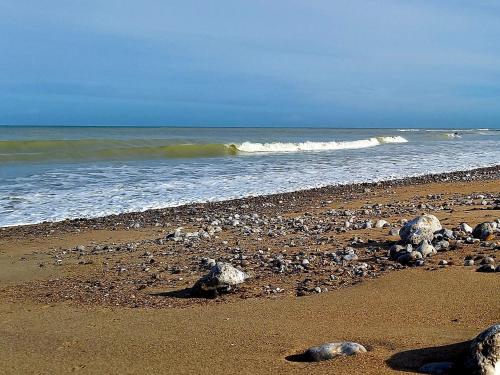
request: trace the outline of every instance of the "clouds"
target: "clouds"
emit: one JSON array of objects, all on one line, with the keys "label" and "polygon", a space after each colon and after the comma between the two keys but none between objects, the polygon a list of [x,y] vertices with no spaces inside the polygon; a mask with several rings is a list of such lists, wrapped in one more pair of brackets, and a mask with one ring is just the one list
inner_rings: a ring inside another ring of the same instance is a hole
[{"label": "clouds", "polygon": [[220,1],[214,2],[164,1],[46,1],[42,9],[37,1],[24,1],[22,5],[10,0],[0,2],[0,49],[5,52],[0,60],[0,123],[73,124],[279,125],[356,126],[446,125],[493,126],[500,124],[500,50],[496,46],[500,33],[500,8],[494,1],[279,1]]}]

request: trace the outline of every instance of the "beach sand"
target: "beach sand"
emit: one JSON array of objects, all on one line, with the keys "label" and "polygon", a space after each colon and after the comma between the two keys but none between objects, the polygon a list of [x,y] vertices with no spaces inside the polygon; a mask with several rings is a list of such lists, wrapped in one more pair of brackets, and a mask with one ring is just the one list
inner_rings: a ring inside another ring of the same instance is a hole
[{"label": "beach sand", "polygon": [[[199,224],[193,217],[216,216],[235,207],[259,213],[263,217],[304,217],[313,223],[325,224],[327,210],[353,210],[360,221],[382,217],[393,224],[425,212],[435,214],[446,228],[454,228],[463,221],[473,225],[500,217],[498,202],[500,191],[499,168],[492,168],[482,177],[444,177],[316,190],[98,219],[11,228],[0,230],[0,373],[150,373],[189,374],[217,373],[282,374],[368,374],[415,373],[422,364],[438,360],[455,359],[463,353],[467,341],[492,324],[500,322],[500,273],[482,273],[462,265],[465,256],[492,256],[498,262],[498,240],[456,246],[454,250],[440,252],[421,267],[404,267],[386,259],[388,248],[397,238],[388,234],[388,228],[336,230],[335,225],[319,235],[289,230],[282,236],[242,235],[240,228],[224,228],[219,237],[191,244],[157,241],[179,226],[196,229]],[[207,271],[198,266],[202,255],[228,260],[236,248],[243,249],[248,258],[236,265],[251,273],[252,279],[236,293],[212,299],[188,298],[182,292]],[[301,352],[311,346],[339,340],[357,341],[367,347],[369,353],[318,363],[291,362],[287,357]],[[351,246],[353,237],[361,237],[365,241],[353,245],[360,256],[359,262],[366,262],[372,267],[366,275],[353,277],[348,264],[341,267],[325,263],[319,253]],[[312,266],[299,273],[276,273],[254,254],[266,248],[272,256],[285,250],[292,260],[296,256],[311,258]],[[371,211],[363,214],[364,206],[382,204],[382,216]],[[304,296],[298,297],[298,286],[305,278],[310,280]],[[107,243],[113,252],[89,250]],[[284,292],[270,293],[266,285],[281,286]],[[315,284],[330,290],[318,294],[312,291]],[[144,267],[152,256],[155,260],[146,272]],[[445,268],[437,264],[443,258],[450,263]],[[327,281],[331,273],[337,275],[334,281]],[[85,246],[85,251],[76,251],[78,245]],[[400,202],[392,208],[385,205]]]}]

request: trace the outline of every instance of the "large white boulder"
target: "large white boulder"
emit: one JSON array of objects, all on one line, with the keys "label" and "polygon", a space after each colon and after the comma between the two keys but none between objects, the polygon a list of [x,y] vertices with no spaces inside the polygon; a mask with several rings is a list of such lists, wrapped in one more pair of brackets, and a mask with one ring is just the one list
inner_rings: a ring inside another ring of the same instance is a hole
[{"label": "large white boulder", "polygon": [[246,281],[249,276],[244,272],[236,268],[229,263],[217,262],[210,270],[208,274],[199,279],[193,287],[192,294],[203,295],[216,295],[221,292],[229,292],[233,287]]},{"label": "large white boulder", "polygon": [[437,217],[429,214],[426,214],[415,218],[407,222],[400,230],[399,234],[402,240],[406,243],[410,243],[416,245],[420,244],[423,241],[427,241],[431,242],[434,237],[434,233],[442,229],[442,227]]}]

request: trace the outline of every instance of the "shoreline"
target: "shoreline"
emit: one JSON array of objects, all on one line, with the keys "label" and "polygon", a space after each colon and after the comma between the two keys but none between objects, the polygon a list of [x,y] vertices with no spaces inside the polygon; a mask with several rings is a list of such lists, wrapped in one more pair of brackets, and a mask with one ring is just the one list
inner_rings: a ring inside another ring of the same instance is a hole
[{"label": "shoreline", "polygon": [[330,185],[269,194],[257,195],[213,201],[195,202],[174,206],[113,214],[96,217],[85,217],[52,221],[47,221],[31,224],[17,224],[0,227],[0,239],[4,233],[18,230],[39,228],[42,230],[47,227],[54,229],[65,226],[76,227],[83,225],[91,225],[95,228],[110,225],[112,221],[126,221],[133,222],[146,220],[145,225],[154,224],[162,216],[170,214],[181,214],[193,207],[199,208],[203,206],[216,209],[222,206],[236,204],[257,204],[264,200],[293,200],[296,196],[300,198],[316,195],[342,193],[347,190],[352,190],[352,193],[361,193],[361,189],[379,186],[406,186],[423,184],[431,182],[443,182],[485,180],[500,178],[500,164],[492,166],[439,173],[435,173],[376,181],[372,181]]}]

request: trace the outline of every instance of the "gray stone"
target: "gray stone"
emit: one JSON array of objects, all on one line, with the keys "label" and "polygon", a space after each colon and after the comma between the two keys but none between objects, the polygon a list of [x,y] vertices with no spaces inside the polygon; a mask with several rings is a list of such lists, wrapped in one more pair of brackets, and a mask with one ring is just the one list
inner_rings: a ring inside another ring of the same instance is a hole
[{"label": "gray stone", "polygon": [[343,256],[343,259],[346,261],[353,261],[358,259],[358,256],[355,254],[347,254]]},{"label": "gray stone", "polygon": [[466,259],[464,262],[464,266],[473,266],[474,264],[474,260],[470,259]]},{"label": "gray stone", "polygon": [[402,240],[406,243],[416,244],[415,245],[419,244],[423,241],[432,241],[434,237],[434,233],[442,229],[442,227],[438,219],[433,215],[427,214],[415,218],[407,222],[400,230],[399,234]]},{"label": "gray stone", "polygon": [[333,343],[328,343],[315,347],[309,348],[304,354],[305,360],[316,362],[333,359],[339,356],[350,356],[358,354],[368,352],[362,345],[352,342],[335,342]]},{"label": "gray stone", "polygon": [[440,240],[442,241],[437,242],[434,246],[437,252],[438,251],[443,251],[448,249],[450,245],[450,243],[449,242],[445,240]]},{"label": "gray stone", "polygon": [[396,258],[400,255],[399,253],[406,249],[404,247],[400,245],[393,245],[389,250],[389,255],[391,259],[398,259]]},{"label": "gray stone", "polygon": [[496,375],[500,374],[500,324],[495,324],[478,335],[471,344],[466,362],[466,367],[471,375]]},{"label": "gray stone", "polygon": [[495,228],[492,223],[488,222],[483,222],[485,223],[478,224],[474,229],[472,233],[473,237],[482,240],[486,240],[490,238],[494,235],[496,229]]},{"label": "gray stone", "polygon": [[487,273],[491,272],[495,272],[495,266],[490,264],[482,264],[477,270],[477,272],[483,272]]},{"label": "gray stone", "polygon": [[425,240],[423,240],[419,245],[416,250],[421,253],[423,257],[427,257],[432,255],[436,253],[436,251],[434,247],[428,242]]},{"label": "gray stone", "polygon": [[495,264],[495,260],[491,257],[486,257],[482,259],[481,264],[491,264],[491,265]]},{"label": "gray stone", "polygon": [[426,374],[441,375],[446,375],[452,373],[452,372],[455,368],[455,364],[452,362],[433,362],[435,363],[430,363],[426,364],[421,367],[420,366],[419,372]]}]

